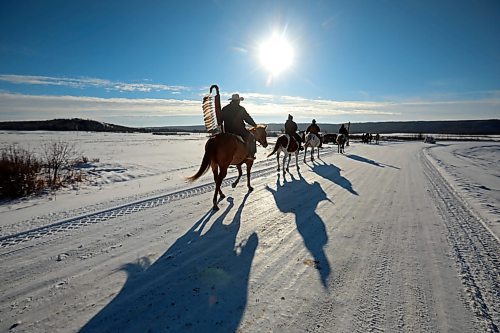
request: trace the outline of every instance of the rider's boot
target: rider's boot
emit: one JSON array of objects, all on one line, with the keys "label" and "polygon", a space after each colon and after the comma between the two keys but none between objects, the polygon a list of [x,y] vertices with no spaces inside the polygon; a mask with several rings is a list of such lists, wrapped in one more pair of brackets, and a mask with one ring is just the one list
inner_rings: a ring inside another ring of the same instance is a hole
[{"label": "rider's boot", "polygon": [[255,138],[251,137],[247,142],[247,159],[254,160],[257,158],[255,156],[256,152],[256,142]]}]

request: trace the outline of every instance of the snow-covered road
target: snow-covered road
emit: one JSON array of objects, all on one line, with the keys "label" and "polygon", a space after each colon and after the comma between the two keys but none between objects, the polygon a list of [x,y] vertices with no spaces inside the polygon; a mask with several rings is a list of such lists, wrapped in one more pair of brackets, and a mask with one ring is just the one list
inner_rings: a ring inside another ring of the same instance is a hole
[{"label": "snow-covered road", "polygon": [[[343,156],[328,150],[316,162],[300,163],[300,172],[293,167],[285,177],[275,172],[275,158],[258,160],[252,182],[255,190],[248,195],[244,184],[223,189],[227,197],[220,204],[220,212],[211,212],[212,186],[210,173],[199,182],[132,202],[122,202],[101,212],[86,212],[75,218],[50,221],[40,226],[17,229],[0,238],[0,331],[25,332],[324,332],[460,332],[499,331],[500,313],[500,245],[481,214],[477,213],[442,171],[433,151],[421,143],[393,143],[378,145],[353,144]],[[196,167],[196,163],[180,173],[188,177]]]}]

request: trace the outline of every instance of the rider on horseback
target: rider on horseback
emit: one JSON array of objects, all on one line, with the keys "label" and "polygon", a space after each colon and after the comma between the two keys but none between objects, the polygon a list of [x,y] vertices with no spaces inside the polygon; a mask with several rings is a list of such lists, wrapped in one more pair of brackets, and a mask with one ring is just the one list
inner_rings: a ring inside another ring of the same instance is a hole
[{"label": "rider on horseback", "polygon": [[339,134],[345,135],[344,136],[344,141],[346,144],[346,146],[349,146],[349,133],[347,128],[342,124],[339,130]]},{"label": "rider on horseback", "polygon": [[288,134],[289,136],[293,136],[297,142],[298,145],[300,150],[301,150],[305,149],[300,145],[302,141],[300,136],[297,132],[298,127],[296,123],[293,120],[293,116],[289,114],[288,117],[287,121],[285,123],[285,134]]},{"label": "rider on horseback", "polygon": [[247,147],[248,157],[250,159],[255,159],[256,147],[256,140],[252,133],[245,128],[245,122],[255,127],[257,125],[250,115],[249,115],[244,107],[240,106],[240,102],[245,99],[237,94],[233,94],[229,100],[231,101],[229,104],[222,108],[221,113],[222,120],[225,132],[241,136],[245,142]]},{"label": "rider on horseback", "polygon": [[347,138],[349,134],[347,128],[345,128],[344,124],[342,124],[339,130],[339,134],[344,134]]},{"label": "rider on horseback", "polygon": [[[320,129],[318,125],[317,126],[316,121],[317,120],[313,119],[311,124],[307,127],[306,132],[306,133],[310,133],[314,134],[320,139],[320,134],[319,136]],[[319,147],[323,146],[322,145],[321,139]]]}]

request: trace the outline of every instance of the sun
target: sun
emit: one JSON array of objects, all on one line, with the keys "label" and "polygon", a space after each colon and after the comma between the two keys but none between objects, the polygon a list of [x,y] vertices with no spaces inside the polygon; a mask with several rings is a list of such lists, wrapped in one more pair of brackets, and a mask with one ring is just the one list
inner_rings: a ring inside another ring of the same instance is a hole
[{"label": "sun", "polygon": [[275,33],[268,39],[260,44],[259,51],[259,59],[262,66],[269,71],[272,76],[277,76],[292,65],[294,56],[293,48],[284,36]]}]

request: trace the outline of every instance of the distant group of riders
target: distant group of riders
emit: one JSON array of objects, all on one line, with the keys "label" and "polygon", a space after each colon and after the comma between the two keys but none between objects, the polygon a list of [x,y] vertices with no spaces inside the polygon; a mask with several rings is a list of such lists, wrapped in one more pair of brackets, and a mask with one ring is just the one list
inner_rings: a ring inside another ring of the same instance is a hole
[{"label": "distant group of riders", "polygon": [[378,145],[380,138],[380,137],[379,133],[376,133],[375,135],[371,133],[363,133],[361,137],[361,141],[362,143],[371,144],[374,140],[376,145],[377,143]]},{"label": "distant group of riders", "polygon": [[[192,182],[198,179],[211,168],[215,183],[213,199],[213,211],[219,210],[218,202],[225,197],[221,189],[223,181],[231,164],[237,167],[238,175],[231,185],[233,189],[238,183],[242,175],[242,165],[245,164],[247,168],[247,183],[248,191],[254,190],[250,183],[252,165],[255,159],[257,140],[264,148],[268,146],[266,129],[268,125],[257,124],[240,103],[245,99],[237,94],[232,94],[229,104],[220,109],[220,97],[217,86],[213,85],[210,89],[215,88],[217,93],[215,101],[216,105],[215,112],[217,124],[222,132],[210,137],[205,145],[205,151],[199,169],[194,175],[187,177],[187,181]],[[297,169],[299,169],[297,158],[299,150],[305,150],[304,157],[305,161],[307,149],[311,146],[311,160],[313,160],[314,147],[319,148],[321,144],[320,129],[314,118],[302,138],[297,132],[298,128],[291,114],[285,123],[285,135],[279,136],[272,153],[268,157],[276,152],[278,161],[278,171],[280,170],[279,159],[279,152],[285,152],[283,163],[283,175],[288,168],[290,157],[288,163],[285,168],[285,159],[293,153],[295,157]],[[337,140],[339,153],[343,153],[343,149],[346,137],[348,141],[348,129],[342,124]],[[207,124],[213,124],[213,112],[211,114],[210,99],[206,98],[203,105],[204,113],[208,110]],[[245,124],[253,126],[247,129]],[[319,158],[319,149],[316,150]]]},{"label": "distant group of riders", "polygon": [[[253,135],[246,128],[245,123],[252,126],[257,126],[256,123],[243,106],[239,103],[244,100],[244,97],[240,97],[239,94],[232,94],[232,97],[229,99],[230,103],[222,108],[221,112],[222,126],[224,132],[234,134],[242,137],[245,142],[248,153],[247,159],[255,160],[256,146],[256,141]],[[293,121],[293,116],[289,114],[284,126],[284,133],[295,139],[298,145],[300,150],[304,150],[303,143],[303,139],[298,132],[298,127],[295,121]],[[307,128],[305,132],[314,134],[320,138],[320,128],[317,124],[314,118],[311,123]],[[339,134],[343,134],[347,139],[349,136],[348,129],[342,124],[339,130]],[[322,144],[322,140],[321,142],[319,148]]]}]

